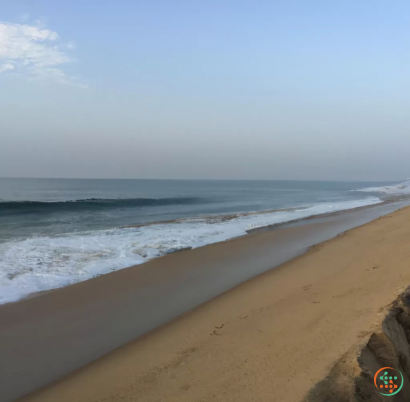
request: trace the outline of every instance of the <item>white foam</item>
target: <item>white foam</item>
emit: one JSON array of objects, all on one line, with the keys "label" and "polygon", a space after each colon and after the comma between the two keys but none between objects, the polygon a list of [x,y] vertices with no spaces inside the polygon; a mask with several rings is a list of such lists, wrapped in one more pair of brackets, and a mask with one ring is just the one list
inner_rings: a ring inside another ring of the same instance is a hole
[{"label": "white foam", "polygon": [[250,229],[320,214],[339,211],[379,203],[378,197],[361,200],[319,204],[306,208],[290,211],[283,211],[243,216],[227,221],[196,219],[187,220],[179,223],[158,224],[136,228],[117,229],[86,232],[49,237],[37,237],[0,244],[0,304],[18,300],[32,293],[61,287],[133,265],[139,264],[178,248],[191,247],[198,247],[243,235]]},{"label": "white foam", "polygon": [[355,191],[362,192],[367,192],[382,193],[391,195],[410,194],[410,179],[408,179],[402,183],[390,186],[372,187],[355,190]]}]

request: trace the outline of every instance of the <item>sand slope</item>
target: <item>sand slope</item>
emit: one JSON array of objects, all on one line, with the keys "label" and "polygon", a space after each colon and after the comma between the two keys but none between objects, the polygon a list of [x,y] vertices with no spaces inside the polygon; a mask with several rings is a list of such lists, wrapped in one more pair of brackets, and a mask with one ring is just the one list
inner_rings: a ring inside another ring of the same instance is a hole
[{"label": "sand slope", "polygon": [[230,291],[172,322],[88,365],[62,380],[21,400],[33,402],[161,401],[199,401],[301,401],[312,387],[324,378],[339,359],[356,345],[366,345],[370,336],[380,325],[391,303],[410,283],[410,208],[405,208],[314,247],[306,254],[289,262]]}]

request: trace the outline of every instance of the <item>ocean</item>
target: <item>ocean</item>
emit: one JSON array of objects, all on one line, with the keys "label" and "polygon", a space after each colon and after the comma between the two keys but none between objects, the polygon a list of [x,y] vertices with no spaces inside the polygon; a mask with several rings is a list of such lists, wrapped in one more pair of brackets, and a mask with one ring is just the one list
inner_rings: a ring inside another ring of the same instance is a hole
[{"label": "ocean", "polygon": [[129,180],[53,179],[0,179],[0,303],[16,301],[32,293],[61,287],[133,265],[139,264],[159,256],[185,248],[198,247],[243,235],[250,229],[320,214],[339,211],[379,203],[388,195],[410,194],[410,182],[342,182],[298,181]]}]

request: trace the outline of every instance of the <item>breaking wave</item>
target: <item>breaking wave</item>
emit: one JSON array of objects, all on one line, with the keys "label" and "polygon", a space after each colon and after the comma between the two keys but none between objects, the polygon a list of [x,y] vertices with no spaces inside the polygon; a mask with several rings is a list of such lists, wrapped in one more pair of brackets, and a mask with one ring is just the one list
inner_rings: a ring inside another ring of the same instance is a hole
[{"label": "breaking wave", "polygon": [[173,197],[171,198],[141,198],[119,199],[110,199],[96,198],[62,201],[40,202],[42,201],[0,201],[0,215],[40,213],[50,213],[63,211],[98,210],[121,208],[152,207],[174,205],[192,205],[212,202],[208,199],[199,197]]},{"label": "breaking wave", "polygon": [[384,194],[391,195],[410,194],[410,179],[407,179],[407,180],[401,183],[393,185],[376,187],[370,187],[356,190],[354,190],[358,192],[375,193],[380,193]]},{"label": "breaking wave", "polygon": [[[147,226],[80,232],[51,236],[40,236],[0,243],[0,304],[18,300],[32,293],[61,287],[103,274],[145,262],[153,258],[184,248],[194,248],[244,235],[251,229],[327,213],[350,209],[380,203],[380,198],[374,197],[360,200],[318,203],[310,206],[286,210],[240,215],[235,217],[223,215],[218,219],[201,218],[180,220],[172,223],[158,223]],[[198,198],[167,198],[169,199],[97,200],[51,203],[60,208],[66,206],[103,204],[107,202],[122,203],[127,205],[131,202],[146,206],[155,205],[156,202],[188,203],[197,202]],[[23,204],[22,209],[34,207],[45,208],[44,203],[6,203],[13,206]]]}]

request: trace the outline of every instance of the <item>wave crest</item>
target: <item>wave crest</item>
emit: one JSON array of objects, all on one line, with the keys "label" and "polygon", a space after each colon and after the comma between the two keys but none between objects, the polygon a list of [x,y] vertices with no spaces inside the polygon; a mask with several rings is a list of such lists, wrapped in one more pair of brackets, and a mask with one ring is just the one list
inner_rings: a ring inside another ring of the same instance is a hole
[{"label": "wave crest", "polygon": [[0,215],[11,214],[30,213],[68,211],[91,210],[119,208],[152,207],[172,205],[190,205],[211,202],[205,198],[195,197],[172,197],[168,198],[141,198],[119,199],[114,199],[94,198],[74,200],[64,201],[45,202],[39,201],[0,201]]},{"label": "wave crest", "polygon": [[353,190],[359,192],[381,193],[392,195],[409,194],[410,194],[410,179],[407,179],[407,180],[401,183],[394,185],[386,186],[374,187],[370,187],[361,189]]}]

